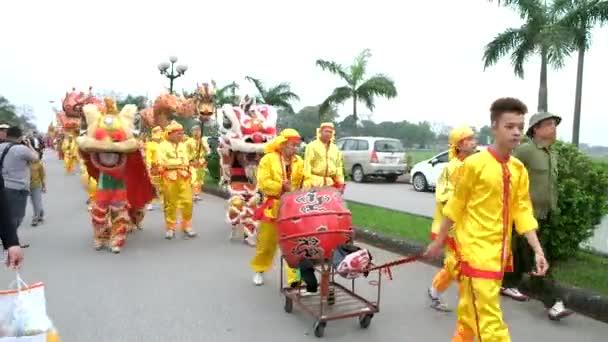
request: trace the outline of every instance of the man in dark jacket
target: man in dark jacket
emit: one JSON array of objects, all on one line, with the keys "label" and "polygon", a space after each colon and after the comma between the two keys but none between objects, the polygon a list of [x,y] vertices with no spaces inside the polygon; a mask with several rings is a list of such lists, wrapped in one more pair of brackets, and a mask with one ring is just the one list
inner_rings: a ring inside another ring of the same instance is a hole
[{"label": "man in dark jacket", "polygon": [[5,261],[7,266],[13,269],[17,269],[21,266],[23,259],[23,255],[17,234],[16,228],[12,222],[9,204],[4,193],[4,181],[0,173],[0,239],[4,247],[7,251],[7,255]]},{"label": "man in dark jacket", "polygon": [[[535,217],[539,224],[539,230],[546,229],[551,216],[558,208],[557,177],[557,166],[558,160],[556,151],[552,147],[556,139],[556,127],[561,122],[561,117],[548,113],[536,113],[530,118],[529,127],[527,133],[530,141],[520,145],[513,153],[525,166],[529,175],[529,191]],[[525,273],[529,272],[534,262],[533,254],[529,249],[527,243],[517,236],[513,236],[513,252],[514,270],[510,273],[505,273],[501,293],[516,300],[523,301],[529,299],[517,289]],[[566,308],[555,287],[552,278],[545,279],[532,276],[530,282],[535,292],[539,294],[546,308],[549,319],[558,320],[570,315],[572,311]]]}]

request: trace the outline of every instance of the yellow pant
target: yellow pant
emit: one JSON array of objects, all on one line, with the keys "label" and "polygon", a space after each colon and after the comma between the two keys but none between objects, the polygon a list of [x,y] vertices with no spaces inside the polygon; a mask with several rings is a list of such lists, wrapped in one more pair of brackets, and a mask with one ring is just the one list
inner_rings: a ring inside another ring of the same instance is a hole
[{"label": "yellow pant", "polygon": [[151,176],[151,182],[156,190],[157,194],[157,195],[152,201],[152,202],[157,203],[162,203],[163,194],[162,181],[162,177],[158,175],[155,175]]},{"label": "yellow pant", "polygon": [[200,194],[202,190],[202,187],[204,183],[204,174],[205,176],[204,168],[200,167],[191,167],[190,169],[192,176],[192,180],[191,178],[193,193],[196,195]]},{"label": "yellow pant", "polygon": [[457,281],[459,277],[459,269],[458,261],[454,253],[450,247],[445,247],[445,253],[444,266],[441,270],[437,272],[432,281],[432,286],[440,293],[444,292],[455,280]]},{"label": "yellow pant", "polygon": [[178,208],[181,212],[181,220],[182,218],[181,229],[183,230],[191,228],[192,210],[192,191],[190,181],[189,179],[178,178],[177,180],[162,179],[163,192],[164,210],[166,226],[166,230],[175,230],[175,226],[177,218],[177,214]]},{"label": "yellow pant", "polygon": [[74,167],[77,161],[77,158],[75,157],[65,155],[64,158],[64,167],[67,174],[72,174]]},{"label": "yellow pant", "polygon": [[92,177],[88,177],[87,187],[87,191],[89,198],[91,201],[94,200],[95,193],[97,188],[97,184],[96,180]]},{"label": "yellow pant", "polygon": [[461,291],[457,314],[458,323],[457,328],[452,340],[454,342],[511,342],[508,329],[503,319],[500,305],[500,297],[499,293],[502,281],[500,280],[474,278],[463,276],[461,279]]},{"label": "yellow pant", "polygon": [[[278,246],[276,225],[274,223],[264,222],[260,222],[257,238],[256,249],[256,253],[250,264],[254,272],[267,272],[271,267]],[[285,267],[287,275],[287,282],[290,284],[298,281],[297,273],[296,269],[290,268],[285,263]]]}]

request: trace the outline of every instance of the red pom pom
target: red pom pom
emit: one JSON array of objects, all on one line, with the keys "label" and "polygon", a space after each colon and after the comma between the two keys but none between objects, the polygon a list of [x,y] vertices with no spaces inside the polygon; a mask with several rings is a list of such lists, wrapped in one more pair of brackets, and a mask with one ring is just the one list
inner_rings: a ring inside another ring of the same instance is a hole
[{"label": "red pom pom", "polygon": [[112,137],[113,141],[117,141],[118,142],[126,140],[126,133],[122,130],[117,130],[112,133]]},{"label": "red pom pom", "polygon": [[101,128],[97,128],[94,135],[96,140],[104,140],[108,135],[107,131]]}]

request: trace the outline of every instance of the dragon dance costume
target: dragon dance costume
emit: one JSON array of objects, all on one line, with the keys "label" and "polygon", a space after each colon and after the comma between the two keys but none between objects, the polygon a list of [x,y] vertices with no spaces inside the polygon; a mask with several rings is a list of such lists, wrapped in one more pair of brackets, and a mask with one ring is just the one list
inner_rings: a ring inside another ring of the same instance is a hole
[{"label": "dragon dance costume", "polygon": [[83,110],[88,127],[86,135],[79,137],[77,141],[89,175],[95,179],[97,183],[91,214],[94,233],[94,247],[99,250],[108,245],[114,253],[119,253],[125,242],[126,236],[132,224],[138,225],[143,218],[143,208],[154,196],[154,189],[150,181],[141,152],[139,150],[139,144],[133,135],[133,119],[137,108],[133,105],[125,105],[119,114],[114,103],[111,99],[105,98],[106,113],[101,113],[97,105],[89,104],[84,106]]},{"label": "dragon dance costume", "polygon": [[192,216],[193,200],[191,183],[190,162],[190,158],[186,144],[183,141],[183,127],[178,123],[173,121],[165,128],[167,136],[166,140],[161,143],[159,147],[159,151],[160,165],[162,169],[162,183],[166,232],[165,238],[172,239],[175,233],[178,210],[181,212],[181,230],[189,237],[193,237],[197,235],[192,228]]},{"label": "dragon dance costume", "polygon": [[[450,146],[449,155],[449,163],[443,170],[437,182],[435,195],[436,201],[435,210],[431,230],[431,240],[436,240],[441,224],[444,219],[443,213],[443,209],[445,205],[453,195],[455,185],[458,183],[457,177],[459,169],[463,164],[464,160],[458,157],[457,149],[459,144],[466,139],[474,138],[475,132],[469,127],[465,126],[460,128],[453,129],[449,135],[449,142]],[[448,311],[447,307],[443,302],[440,296],[454,281],[458,281],[459,277],[459,259],[454,234],[454,227],[452,227],[445,242],[445,253],[444,266],[434,277],[432,281],[432,286],[429,290],[429,295],[432,301],[432,307],[441,311]]]},{"label": "dragon dance costume", "polygon": [[508,328],[504,321],[500,307],[500,290],[504,272],[511,271],[511,232],[513,224],[520,235],[537,229],[538,225],[534,217],[528,190],[529,182],[525,166],[515,158],[503,159],[490,149],[468,157],[458,172],[458,181],[452,197],[444,207],[443,214],[455,223],[456,231],[456,245],[461,257],[460,268],[460,278],[462,289],[457,313],[458,325],[453,341],[488,341],[509,342],[510,338]]},{"label": "dragon dance costume", "polygon": [[[160,145],[163,140],[163,129],[159,126],[155,126],[151,132],[151,139],[145,143],[145,157],[147,168],[148,168],[152,183],[156,190],[156,195],[153,201],[153,203],[157,204],[162,202],[162,175],[160,163],[159,151]],[[153,208],[151,205],[149,209]]]},{"label": "dragon dance costume", "polygon": [[[280,197],[284,193],[283,182],[290,182],[292,192],[300,189],[304,179],[304,167],[302,158],[297,155],[293,155],[290,162],[286,163],[280,151],[281,145],[290,141],[297,142],[301,141],[299,133],[292,129],[284,129],[281,134],[266,146],[264,155],[260,161],[257,171],[257,185],[263,196],[263,203],[257,210],[255,218],[260,221],[256,247],[256,253],[250,264],[254,272],[254,284],[263,285],[263,274],[270,269],[278,246],[278,236],[276,222],[280,204]],[[287,267],[287,280],[289,284],[298,283],[297,270]]]},{"label": "dragon dance costume", "polygon": [[192,175],[191,183],[193,195],[195,200],[200,199],[200,194],[204,183],[206,163],[206,157],[210,150],[205,138],[201,136],[201,128],[197,125],[192,127],[192,136],[186,140],[186,144],[190,158],[190,171]]},{"label": "dragon dance costume", "polygon": [[70,175],[74,173],[74,168],[78,162],[78,147],[75,140],[73,133],[68,133],[63,140],[61,148],[64,164],[65,173]]},{"label": "dragon dance costume", "polygon": [[[342,190],[345,184],[344,179],[343,158],[341,153],[337,147],[333,142],[335,135],[334,125],[331,123],[322,123],[317,132],[317,139],[306,146],[304,161],[304,187],[307,188],[315,187],[332,186]],[[321,130],[330,130],[332,135],[331,139],[328,143],[324,143],[320,138]]]}]

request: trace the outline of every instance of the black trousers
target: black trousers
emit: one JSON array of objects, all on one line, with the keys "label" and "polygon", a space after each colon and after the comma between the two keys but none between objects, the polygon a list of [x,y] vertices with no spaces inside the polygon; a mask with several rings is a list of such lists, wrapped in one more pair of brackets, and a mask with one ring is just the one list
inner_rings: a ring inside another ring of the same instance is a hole
[{"label": "black trousers", "polygon": [[[504,272],[503,287],[508,288],[517,288],[521,285],[524,275],[532,271],[535,267],[535,256],[533,251],[526,240],[525,236],[520,236],[513,230],[512,244],[513,262],[513,272]],[[538,295],[540,300],[542,301],[546,308],[552,307],[556,302],[561,300],[553,279],[550,274],[551,270],[543,277],[530,276],[530,289],[534,294]],[[546,220],[539,220],[539,225],[541,228]],[[551,266],[551,261],[548,262]]]}]

